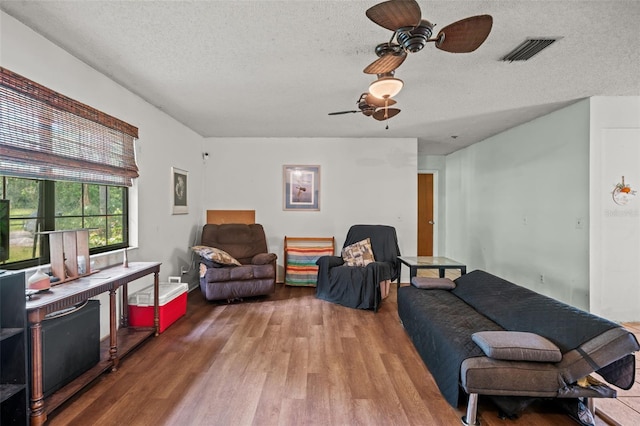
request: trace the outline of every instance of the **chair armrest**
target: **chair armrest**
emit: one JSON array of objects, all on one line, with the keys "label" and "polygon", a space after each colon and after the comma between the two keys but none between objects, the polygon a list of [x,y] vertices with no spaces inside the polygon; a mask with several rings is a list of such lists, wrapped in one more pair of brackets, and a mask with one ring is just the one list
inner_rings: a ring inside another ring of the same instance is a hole
[{"label": "chair armrest", "polygon": [[253,265],[266,265],[276,261],[277,257],[277,255],[273,253],[261,253],[254,255],[251,261],[252,266]]},{"label": "chair armrest", "polygon": [[377,261],[367,264],[366,268],[374,272],[376,277],[380,280],[391,280],[395,278],[392,274],[392,270],[393,264],[392,262],[386,262]]},{"label": "chair armrest", "polygon": [[316,261],[316,265],[318,265],[320,269],[327,268],[331,268],[336,266],[340,266],[344,264],[344,261],[342,257],[338,256],[322,256]]}]

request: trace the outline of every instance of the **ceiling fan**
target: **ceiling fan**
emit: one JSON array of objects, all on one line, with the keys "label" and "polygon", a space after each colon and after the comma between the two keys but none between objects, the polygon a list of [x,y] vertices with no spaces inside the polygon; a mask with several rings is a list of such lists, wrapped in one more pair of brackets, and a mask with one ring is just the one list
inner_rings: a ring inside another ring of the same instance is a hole
[{"label": "ceiling fan", "polygon": [[479,15],[466,18],[455,22],[442,28],[435,38],[431,38],[435,25],[422,17],[420,8],[416,0],[390,0],[378,4],[368,9],[365,14],[373,22],[393,32],[390,41],[376,46],[375,53],[379,58],[364,69],[364,73],[371,74],[386,74],[392,72],[402,64],[406,58],[408,53],[414,53],[423,49],[428,42],[433,42],[438,49],[453,53],[468,53],[477,49],[486,39],[491,31],[493,19],[490,15]]},{"label": "ceiling fan", "polygon": [[337,115],[353,113],[362,113],[366,116],[370,116],[379,121],[386,120],[393,117],[402,111],[396,108],[388,108],[397,103],[394,99],[388,98],[383,99],[377,98],[369,93],[362,93],[360,97],[356,103],[358,107],[358,110],[352,110],[332,112],[327,115]]}]

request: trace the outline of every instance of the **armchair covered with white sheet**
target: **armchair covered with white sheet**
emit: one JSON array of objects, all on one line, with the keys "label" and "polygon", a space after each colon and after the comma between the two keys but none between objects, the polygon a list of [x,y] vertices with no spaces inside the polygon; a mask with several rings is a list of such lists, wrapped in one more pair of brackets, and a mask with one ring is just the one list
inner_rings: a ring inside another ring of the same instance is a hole
[{"label": "armchair covered with white sheet", "polygon": [[400,265],[397,258],[400,254],[395,228],[387,225],[353,225],[348,231],[342,251],[342,257],[336,256],[324,256],[318,259],[318,280],[316,290],[316,296],[321,299],[353,308],[378,310],[381,300],[388,295],[389,286],[391,282],[397,279]]}]

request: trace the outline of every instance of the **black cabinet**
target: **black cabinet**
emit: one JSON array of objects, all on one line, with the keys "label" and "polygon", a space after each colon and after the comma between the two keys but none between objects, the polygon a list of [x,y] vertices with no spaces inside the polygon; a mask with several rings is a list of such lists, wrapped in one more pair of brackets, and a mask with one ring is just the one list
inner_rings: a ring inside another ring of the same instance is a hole
[{"label": "black cabinet", "polygon": [[88,300],[75,308],[51,314],[42,323],[42,363],[43,394],[46,398],[77,377],[97,364],[100,360],[100,302],[96,300]]},{"label": "black cabinet", "polygon": [[27,355],[26,307],[25,289],[25,277],[23,272],[12,272],[8,271],[0,274],[0,425],[26,425],[28,418]]}]

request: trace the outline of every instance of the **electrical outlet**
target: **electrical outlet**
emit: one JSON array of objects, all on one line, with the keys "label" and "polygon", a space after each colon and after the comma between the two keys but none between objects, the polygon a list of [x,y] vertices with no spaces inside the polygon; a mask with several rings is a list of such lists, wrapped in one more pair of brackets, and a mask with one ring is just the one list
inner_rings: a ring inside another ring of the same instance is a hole
[{"label": "electrical outlet", "polygon": [[545,278],[543,274],[540,274],[540,283],[544,283],[545,282]]}]

